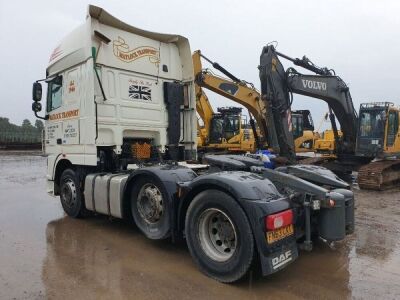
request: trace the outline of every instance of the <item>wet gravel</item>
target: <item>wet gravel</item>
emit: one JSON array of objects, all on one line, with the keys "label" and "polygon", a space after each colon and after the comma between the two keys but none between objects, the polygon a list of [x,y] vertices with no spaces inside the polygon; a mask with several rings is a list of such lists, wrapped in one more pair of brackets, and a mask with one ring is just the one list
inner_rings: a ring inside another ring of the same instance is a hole
[{"label": "wet gravel", "polygon": [[301,252],[299,259],[283,271],[265,278],[251,274],[247,280],[233,285],[221,284],[205,276],[196,269],[184,244],[174,245],[167,241],[149,241],[138,230],[123,222],[102,217],[92,217],[82,220],[75,220],[65,216],[58,199],[47,195],[45,183],[46,161],[44,157],[34,155],[0,154],[0,299],[119,299],[123,298],[138,299],[262,299],[271,298],[288,299],[400,299],[400,187],[386,192],[369,192],[356,190],[356,232],[332,249],[321,243],[317,244],[313,252]]}]

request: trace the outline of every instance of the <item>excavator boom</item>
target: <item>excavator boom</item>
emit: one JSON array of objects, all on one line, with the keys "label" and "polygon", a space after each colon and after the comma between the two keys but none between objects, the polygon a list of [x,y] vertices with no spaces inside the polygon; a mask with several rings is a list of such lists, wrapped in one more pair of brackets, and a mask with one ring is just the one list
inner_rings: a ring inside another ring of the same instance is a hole
[{"label": "excavator boom", "polygon": [[270,112],[272,121],[269,125],[271,130],[274,134],[275,141],[278,145],[278,152],[281,156],[286,157],[289,161],[294,163],[296,161],[295,146],[292,132],[291,107],[290,95],[287,88],[285,80],[285,71],[283,66],[280,62],[274,49],[272,46],[267,46],[263,48],[260,58],[259,72],[261,83],[261,87],[262,99],[270,103]]},{"label": "excavator boom", "polygon": [[[237,78],[217,63],[213,62],[203,55],[201,53],[199,49],[192,54],[196,85],[196,89],[206,88],[222,96],[232,100],[244,106],[255,119],[260,129],[261,136],[260,140],[253,124],[253,134],[256,139],[257,146],[261,147],[274,144],[268,139],[272,137],[268,132],[268,128],[266,119],[264,115],[268,110],[265,103],[261,101],[259,92],[252,86]],[[201,58],[203,58],[232,80],[229,80],[211,73],[208,69],[203,69]],[[250,123],[255,122],[250,119]]]},{"label": "excavator boom", "polygon": [[307,75],[301,74],[290,68],[287,73],[287,81],[288,89],[293,93],[320,99],[328,103],[329,106],[333,111],[341,126],[341,130],[343,131],[343,136],[341,144],[338,149],[341,153],[354,154],[356,144],[358,119],[356,111],[354,108],[349,89],[342,79],[340,77],[333,75]]},{"label": "excavator boom", "polygon": [[214,113],[213,109],[206,94],[204,92],[200,87],[196,85],[195,87],[196,99],[196,110],[200,117],[203,121],[205,130],[209,130],[210,128],[211,120]]}]

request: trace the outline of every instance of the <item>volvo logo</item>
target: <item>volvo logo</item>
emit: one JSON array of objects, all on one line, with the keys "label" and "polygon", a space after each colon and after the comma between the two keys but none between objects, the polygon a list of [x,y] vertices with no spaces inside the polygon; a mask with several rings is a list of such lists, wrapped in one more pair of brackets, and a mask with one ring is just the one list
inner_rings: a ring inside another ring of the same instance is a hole
[{"label": "volvo logo", "polygon": [[302,83],[304,88],[310,88],[310,89],[326,91],[327,89],[327,85],[326,83],[317,81],[311,80],[302,79]]}]

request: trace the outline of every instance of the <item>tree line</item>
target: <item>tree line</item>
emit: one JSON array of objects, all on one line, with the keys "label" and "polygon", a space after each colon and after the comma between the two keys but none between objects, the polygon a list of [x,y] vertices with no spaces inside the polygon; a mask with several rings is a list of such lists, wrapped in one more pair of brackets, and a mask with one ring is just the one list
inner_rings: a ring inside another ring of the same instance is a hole
[{"label": "tree line", "polygon": [[4,117],[0,117],[0,145],[25,144],[30,144],[41,143],[42,134],[44,127],[44,123],[40,120],[36,120],[34,125],[27,119],[23,120],[22,125],[17,125],[10,123],[9,119]]}]

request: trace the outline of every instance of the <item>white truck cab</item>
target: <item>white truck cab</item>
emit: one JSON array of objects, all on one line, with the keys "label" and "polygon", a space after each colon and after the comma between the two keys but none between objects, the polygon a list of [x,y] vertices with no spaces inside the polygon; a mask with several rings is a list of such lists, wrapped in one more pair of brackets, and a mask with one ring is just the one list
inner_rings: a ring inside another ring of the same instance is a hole
[{"label": "white truck cab", "polygon": [[[151,159],[152,154],[166,158],[191,160],[196,158],[195,131],[196,127],[195,102],[193,83],[193,70],[190,47],[187,39],[178,35],[163,34],[146,31],[130,26],[115,18],[101,8],[90,5],[85,23],[74,30],[59,43],[52,53],[46,72],[47,91],[45,137],[45,147],[48,158],[48,166],[47,177],[49,194],[59,194],[58,187],[54,185],[55,181],[69,164],[95,167],[101,164],[104,170],[121,169],[125,168],[126,164],[135,160]],[[171,105],[179,108],[177,113],[169,115],[166,107]]]}]

